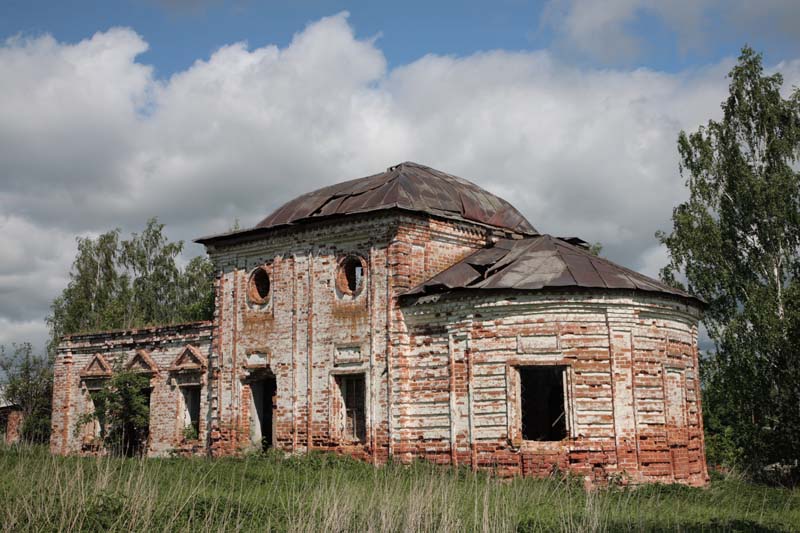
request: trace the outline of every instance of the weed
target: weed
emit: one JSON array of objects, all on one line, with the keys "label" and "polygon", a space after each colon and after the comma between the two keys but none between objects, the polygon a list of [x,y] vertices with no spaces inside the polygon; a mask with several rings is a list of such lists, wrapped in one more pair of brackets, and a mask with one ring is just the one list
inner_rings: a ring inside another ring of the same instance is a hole
[{"label": "weed", "polygon": [[108,457],[98,458],[54,457],[43,446],[0,447],[0,531],[183,531],[256,530],[290,532],[309,531],[521,531],[797,531],[800,520],[800,491],[745,483],[740,476],[716,477],[706,490],[672,485],[651,485],[633,488],[611,482],[612,487],[586,492],[577,480],[559,475],[546,479],[515,478],[504,482],[483,473],[440,467],[420,461],[407,465],[393,463],[377,468],[350,458],[324,453],[290,456],[277,452],[222,459],[190,458],[147,459]]}]

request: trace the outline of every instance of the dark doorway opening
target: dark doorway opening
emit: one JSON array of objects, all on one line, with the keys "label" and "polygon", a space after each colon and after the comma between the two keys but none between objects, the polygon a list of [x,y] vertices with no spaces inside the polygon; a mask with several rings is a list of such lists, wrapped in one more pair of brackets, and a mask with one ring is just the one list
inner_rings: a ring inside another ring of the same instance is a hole
[{"label": "dark doorway opening", "polygon": [[355,375],[341,375],[336,378],[340,391],[343,404],[345,417],[344,421],[343,436],[347,439],[362,442],[366,441],[365,392],[365,378],[363,374]]},{"label": "dark doorway opening", "polygon": [[562,366],[528,366],[519,368],[521,392],[521,422],[523,439],[537,441],[558,441],[567,437],[564,383],[566,367]]},{"label": "dark doorway opening", "polygon": [[275,377],[271,375],[267,375],[262,378],[251,382],[250,385],[255,416],[250,420],[254,426],[251,430],[251,435],[255,444],[260,444],[263,451],[273,447],[275,439],[274,434],[274,412],[276,407],[277,395],[277,385]]}]

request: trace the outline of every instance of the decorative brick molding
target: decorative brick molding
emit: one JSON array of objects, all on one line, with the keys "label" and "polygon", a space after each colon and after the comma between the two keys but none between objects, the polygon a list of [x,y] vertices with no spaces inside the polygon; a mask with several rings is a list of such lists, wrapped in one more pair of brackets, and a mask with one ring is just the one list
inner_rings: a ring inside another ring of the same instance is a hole
[{"label": "decorative brick molding", "polygon": [[102,354],[97,353],[79,374],[81,378],[85,379],[98,378],[107,378],[111,376],[113,372],[111,367]]}]

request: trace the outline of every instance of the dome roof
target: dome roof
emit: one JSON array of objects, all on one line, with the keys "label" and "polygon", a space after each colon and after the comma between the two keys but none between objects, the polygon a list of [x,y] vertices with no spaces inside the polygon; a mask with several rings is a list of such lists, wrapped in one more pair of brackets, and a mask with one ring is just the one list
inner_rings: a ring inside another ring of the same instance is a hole
[{"label": "dome roof", "polygon": [[692,295],[597,256],[578,246],[571,244],[568,240],[547,235],[541,235],[522,239],[501,239],[493,246],[478,251],[407,292],[408,297],[463,289],[472,290],[534,290],[576,288],[632,290],[671,295],[703,305],[702,301]]},{"label": "dome roof", "polygon": [[254,228],[268,228],[308,221],[324,217],[337,216],[391,209],[401,209],[453,219],[470,221],[532,235],[538,233],[519,211],[506,201],[492,194],[469,181],[416,163],[406,162],[388,168],[385,172],[328,186],[300,196],[288,202],[257,224]]}]

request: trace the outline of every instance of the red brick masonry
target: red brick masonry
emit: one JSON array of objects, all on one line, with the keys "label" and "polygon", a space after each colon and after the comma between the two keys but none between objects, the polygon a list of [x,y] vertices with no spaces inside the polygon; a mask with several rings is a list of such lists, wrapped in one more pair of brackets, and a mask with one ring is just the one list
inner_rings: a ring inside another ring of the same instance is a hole
[{"label": "red brick masonry", "polygon": [[0,430],[4,431],[4,441],[6,445],[14,444],[20,441],[21,437],[22,424],[24,417],[23,412],[16,407],[10,407],[8,408],[0,409],[0,421],[5,427],[0,426]]},{"label": "red brick masonry", "polygon": [[[513,232],[479,224],[391,210],[279,228],[252,237],[206,246],[217,270],[214,322],[66,337],[59,347],[55,373],[52,449],[54,453],[102,453],[97,425],[75,426],[78,415],[92,410],[91,391],[117,367],[128,365],[151,376],[151,418],[148,454],[235,454],[266,442],[285,451],[334,450],[382,464],[391,456],[406,462],[418,457],[441,463],[493,470],[499,475],[547,475],[556,470],[576,472],[590,483],[662,481],[701,485],[707,483],[698,374],[697,326],[701,311],[693,304],[655,293],[590,289],[555,291],[469,291],[409,300],[400,296],[498,237],[515,238]],[[522,433],[520,367],[550,364],[564,368],[566,438],[553,442],[525,440]],[[348,410],[338,384],[344,374],[364,377],[364,399],[362,407]],[[340,266],[349,254],[362,258],[361,289],[343,293]],[[191,418],[185,392],[200,386],[199,439],[186,441],[186,428]],[[261,266],[269,273],[269,294],[257,303],[250,297],[249,273]],[[364,440],[353,438],[346,421],[363,413]],[[261,379],[275,379],[274,405],[262,398]],[[272,411],[272,433],[261,417],[258,408]]]}]

